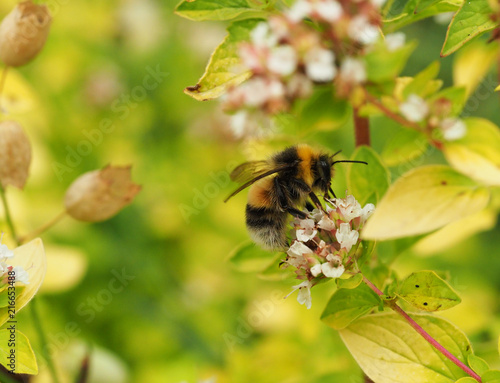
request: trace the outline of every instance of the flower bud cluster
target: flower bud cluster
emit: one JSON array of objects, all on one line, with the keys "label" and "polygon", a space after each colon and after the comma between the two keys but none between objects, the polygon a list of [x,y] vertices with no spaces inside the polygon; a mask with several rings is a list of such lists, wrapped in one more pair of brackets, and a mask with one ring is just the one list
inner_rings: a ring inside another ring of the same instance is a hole
[{"label": "flower bud cluster", "polygon": [[325,211],[316,209],[308,213],[308,219],[297,219],[293,222],[295,239],[287,252],[286,265],[296,268],[297,279],[304,280],[300,285],[294,286],[294,291],[299,289],[298,301],[310,308],[311,304],[310,288],[322,278],[338,278],[353,265],[352,258],[360,243],[359,233],[368,218],[373,212],[375,208],[373,204],[368,204],[362,207],[351,194],[344,199],[327,200]]},{"label": "flower bud cluster", "polygon": [[433,136],[439,141],[443,139],[447,141],[452,141],[460,139],[465,136],[467,130],[464,121],[459,118],[452,116],[453,108],[452,102],[444,98],[437,99],[431,103],[425,100],[421,97],[415,94],[410,94],[405,100],[399,104],[399,112],[409,121],[413,123],[425,123],[428,128],[435,134]]},{"label": "flower bud cluster", "polygon": [[[348,97],[356,86],[367,80],[366,64],[363,57],[380,37],[379,29],[381,25],[380,7],[385,0],[297,0],[289,9],[280,14],[258,24],[250,33],[250,41],[240,44],[239,54],[243,64],[251,71],[252,75],[248,81],[229,90],[224,101],[224,109],[230,112],[253,111],[263,111],[270,115],[289,110],[295,100],[310,96],[314,84],[322,84],[335,82],[337,95],[341,97]],[[404,44],[404,34],[387,35],[387,47],[391,50],[397,49]],[[246,130],[240,126],[250,119],[243,119],[240,112],[233,122],[233,128],[238,131]]]}]

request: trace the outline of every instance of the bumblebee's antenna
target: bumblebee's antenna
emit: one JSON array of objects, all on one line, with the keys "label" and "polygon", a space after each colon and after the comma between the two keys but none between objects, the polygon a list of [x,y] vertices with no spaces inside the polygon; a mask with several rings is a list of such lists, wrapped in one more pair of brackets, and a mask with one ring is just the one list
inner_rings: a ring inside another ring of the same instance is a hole
[{"label": "bumblebee's antenna", "polygon": [[337,163],[361,163],[367,165],[368,165],[368,163],[364,161],[348,160],[337,160],[339,161],[334,161],[332,164],[332,166]]}]

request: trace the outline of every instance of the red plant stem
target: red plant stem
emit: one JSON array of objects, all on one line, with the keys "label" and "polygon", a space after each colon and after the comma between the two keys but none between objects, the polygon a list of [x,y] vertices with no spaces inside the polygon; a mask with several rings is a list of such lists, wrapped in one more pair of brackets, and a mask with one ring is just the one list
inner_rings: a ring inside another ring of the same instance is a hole
[{"label": "red plant stem", "polygon": [[[480,376],[478,375],[450,352],[437,341],[429,334],[419,325],[400,307],[394,302],[387,304],[391,309],[395,311],[405,318],[408,323],[427,341],[451,361],[469,375],[473,378],[479,382],[482,382]],[[382,296],[383,292],[381,291],[371,282],[363,275],[363,280],[365,284],[373,290],[377,295]]]},{"label": "red plant stem", "polygon": [[355,132],[356,148],[363,145],[370,146],[370,137],[369,122],[368,118],[362,117],[359,114],[359,109],[354,107],[353,116]]}]

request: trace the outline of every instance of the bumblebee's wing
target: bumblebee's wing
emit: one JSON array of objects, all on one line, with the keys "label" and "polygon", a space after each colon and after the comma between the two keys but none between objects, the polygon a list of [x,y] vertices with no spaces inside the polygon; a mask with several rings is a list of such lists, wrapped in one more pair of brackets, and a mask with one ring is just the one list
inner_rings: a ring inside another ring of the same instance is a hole
[{"label": "bumblebee's wing", "polygon": [[258,176],[272,169],[267,161],[251,161],[243,163],[235,168],[230,175],[231,180],[240,183],[245,183]]},{"label": "bumblebee's wing", "polygon": [[[251,185],[257,181],[263,178],[278,172],[288,169],[292,168],[297,165],[295,162],[278,166],[273,168],[269,168],[269,164],[265,161],[258,161],[254,162],[248,162],[241,165],[234,169],[231,175],[231,179],[236,180],[246,179],[251,176],[253,177],[239,187],[224,200],[225,203],[232,197],[238,193]],[[255,169],[255,166],[263,166],[262,170],[251,173],[251,169]]]}]

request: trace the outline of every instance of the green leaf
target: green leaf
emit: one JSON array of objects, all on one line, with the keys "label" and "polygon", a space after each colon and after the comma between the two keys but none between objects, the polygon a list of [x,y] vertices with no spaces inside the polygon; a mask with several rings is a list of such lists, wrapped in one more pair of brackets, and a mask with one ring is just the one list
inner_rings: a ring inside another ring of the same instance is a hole
[{"label": "green leaf", "polygon": [[433,5],[426,7],[426,8],[415,13],[416,1],[409,1],[406,5],[402,13],[392,16],[384,21],[384,32],[389,33],[420,20],[445,12],[453,12],[458,10],[462,1],[463,0],[441,0]]},{"label": "green leaf", "polygon": [[176,8],[175,13],[188,19],[197,21],[214,20],[231,20],[237,18],[246,18],[263,17],[266,13],[262,10],[258,9],[248,1],[244,0],[192,0],[188,1],[184,0]]},{"label": "green leaf", "polygon": [[304,104],[300,113],[299,124],[301,130],[312,131],[327,131],[332,130],[344,125],[348,120],[351,114],[351,109],[348,102],[344,100],[335,99],[333,90],[331,86],[319,87],[309,99]]},{"label": "green leaf", "polygon": [[378,258],[384,265],[389,265],[401,254],[423,238],[425,235],[406,237],[388,241],[378,242],[377,248],[377,252]]},{"label": "green leaf", "polygon": [[28,339],[24,334],[16,330],[12,334],[9,329],[2,329],[0,332],[0,364],[6,367],[10,371],[12,371],[11,358],[12,350],[15,350],[14,354],[15,363],[14,370],[16,374],[25,374],[36,375],[38,372],[38,368],[35,356]]},{"label": "green leaf", "polygon": [[486,119],[478,118],[468,118],[464,120],[467,127],[467,134],[462,139],[445,143],[443,150],[445,156],[448,161],[454,168],[476,180],[488,185],[496,186],[500,186],[500,129],[494,124]]},{"label": "green leaf", "polygon": [[252,72],[241,67],[241,60],[238,54],[239,43],[248,40],[250,32],[262,19],[252,19],[235,22],[228,28],[228,34],[221,44],[218,46],[212,55],[203,75],[195,86],[187,87],[184,92],[195,99],[201,101],[209,100],[219,97],[226,92],[228,88],[238,85],[249,78]]},{"label": "green leaf", "polygon": [[436,311],[445,310],[455,306],[461,302],[460,297],[447,282],[442,279],[433,271],[419,271],[411,274],[403,281],[397,294],[407,302],[421,310],[430,311]]},{"label": "green leaf", "polygon": [[359,273],[351,276],[347,279],[343,279],[341,278],[337,279],[337,285],[339,289],[353,289],[357,287],[362,283],[363,279],[363,275]]},{"label": "green leaf", "polygon": [[422,133],[418,131],[410,129],[401,129],[389,139],[382,151],[381,156],[384,163],[388,166],[394,166],[411,162],[421,156],[427,149],[429,145],[427,137]]},{"label": "green leaf", "polygon": [[[29,270],[29,284],[20,289],[15,301],[16,303],[16,313],[24,307],[34,296],[36,294],[44,279],[47,267],[46,262],[46,258],[42,240],[37,238],[13,250],[15,256],[8,262],[13,266],[22,266],[25,270]],[[2,307],[0,310],[0,325],[4,324],[10,318],[9,307]]]},{"label": "green leaf", "polygon": [[[271,263],[265,268],[257,275],[260,279],[272,281],[279,281],[287,279],[292,279],[296,276],[294,272],[290,267],[285,269],[281,267],[283,261],[286,257],[287,254],[281,253],[276,255]],[[263,258],[263,264],[265,264],[265,260]],[[269,258],[269,252],[268,255]]]},{"label": "green leaf", "polygon": [[366,284],[361,284],[354,289],[338,289],[331,297],[321,316],[321,320],[331,327],[337,330],[344,328],[354,321],[370,312],[373,308],[377,307],[381,304],[381,300],[377,294],[372,291]]},{"label": "green leaf", "polygon": [[[340,335],[350,352],[363,370],[375,383],[452,383],[467,374],[437,351],[399,315],[394,313],[384,313],[366,316],[353,323],[348,327],[340,331]],[[412,318],[435,339],[439,339],[441,345],[463,362],[467,361],[467,356],[470,352],[471,345],[465,335],[455,326],[446,320],[427,314],[412,314]]]},{"label": "green leaf", "polygon": [[390,174],[383,164],[378,154],[371,147],[361,146],[352,155],[351,160],[364,161],[369,165],[359,164],[353,164],[349,166],[347,174],[349,192],[363,205],[367,203],[377,203],[380,198],[386,193],[390,183]]},{"label": "green leaf", "polygon": [[246,241],[233,250],[229,256],[229,261],[239,272],[262,272],[272,264],[273,264],[276,257],[268,251],[262,249],[254,243],[250,241]]},{"label": "green leaf", "polygon": [[374,49],[368,53],[365,57],[367,72],[367,76],[368,80],[377,83],[394,80],[401,72],[404,68],[409,57],[416,47],[417,44],[414,42],[407,44],[396,50],[390,51],[384,41],[380,40],[376,45]]},{"label": "green leaf", "polygon": [[477,374],[481,375],[490,369],[488,363],[481,358],[471,353],[468,357],[468,364],[474,372],[475,371]]},{"label": "green leaf", "polygon": [[427,233],[483,209],[488,203],[490,193],[486,188],[478,186],[476,183],[449,167],[441,165],[431,165],[414,169],[401,176],[389,189],[376,208],[374,213],[368,220],[362,232],[362,237],[366,239],[383,240],[399,238]]},{"label": "green leaf", "polygon": [[428,85],[431,80],[435,79],[439,72],[440,66],[439,61],[435,61],[426,68],[415,76],[411,82],[405,87],[403,91],[403,95],[405,99],[411,94],[415,94],[424,97],[427,95]]},{"label": "green leaf", "polygon": [[468,0],[463,2],[462,6],[454,16],[448,28],[444,44],[442,48],[441,55],[443,57],[447,56],[456,51],[466,43],[476,37],[490,30],[492,30],[498,26],[498,22],[493,21],[491,17],[492,11],[487,0],[476,0],[472,1]]},{"label": "green leaf", "polygon": [[419,0],[414,12],[415,13],[421,12],[427,8],[436,4],[440,2],[442,0]]},{"label": "green leaf", "polygon": [[500,383],[500,371],[496,370],[491,370],[487,371],[481,376],[482,380],[482,383]]},{"label": "green leaf", "polygon": [[[9,300],[8,289],[6,289],[0,293],[0,309],[9,305]],[[12,296],[16,297],[20,296],[20,295],[25,288],[25,286],[16,286],[15,289],[15,294]]]},{"label": "green leaf", "polygon": [[465,377],[461,378],[454,383],[477,383],[477,380],[473,379],[475,378],[468,377]]}]

